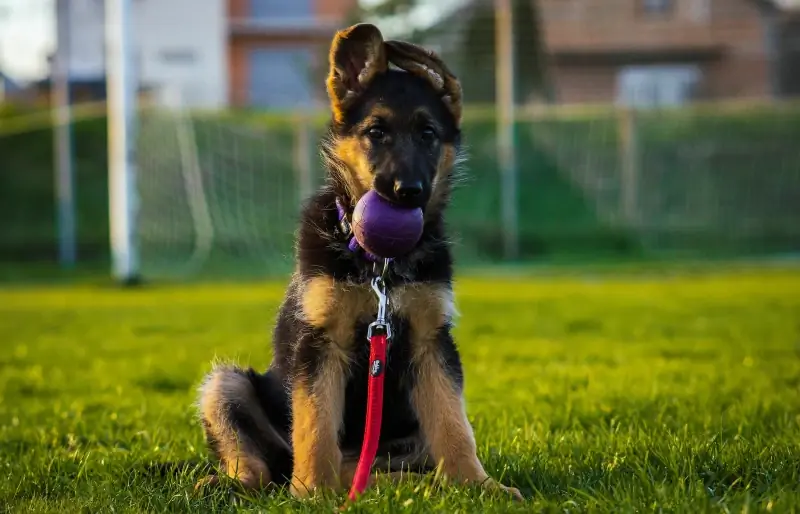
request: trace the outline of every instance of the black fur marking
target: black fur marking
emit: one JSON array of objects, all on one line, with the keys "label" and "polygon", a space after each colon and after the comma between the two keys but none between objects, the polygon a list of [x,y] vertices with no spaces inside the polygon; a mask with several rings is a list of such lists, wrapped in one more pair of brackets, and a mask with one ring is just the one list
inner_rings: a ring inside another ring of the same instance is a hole
[{"label": "black fur marking", "polygon": [[317,375],[324,362],[327,352],[327,346],[329,342],[323,335],[322,330],[309,328],[307,332],[303,333],[297,340],[297,347],[294,359],[292,375],[310,390],[312,389],[313,380]]},{"label": "black fur marking", "polygon": [[446,374],[451,378],[458,391],[463,390],[464,384],[464,375],[461,360],[451,332],[451,326],[445,326],[440,328],[437,337],[437,349],[441,354]]},{"label": "black fur marking", "polygon": [[[228,418],[231,425],[236,427],[241,434],[245,434],[253,442],[263,458],[267,463],[273,482],[277,484],[286,484],[291,478],[293,454],[286,449],[289,445],[287,437],[280,434],[283,440],[279,441],[260,431],[252,414],[240,404],[232,403],[229,407]],[[273,407],[280,403],[275,401],[286,393],[281,394],[281,388],[276,388],[268,373],[264,375],[257,375],[250,369],[251,380],[256,380],[264,383],[256,389],[261,392],[259,396],[262,408],[266,406]],[[263,411],[267,418],[274,427],[289,424],[288,410],[280,408],[276,411],[268,408]]]}]

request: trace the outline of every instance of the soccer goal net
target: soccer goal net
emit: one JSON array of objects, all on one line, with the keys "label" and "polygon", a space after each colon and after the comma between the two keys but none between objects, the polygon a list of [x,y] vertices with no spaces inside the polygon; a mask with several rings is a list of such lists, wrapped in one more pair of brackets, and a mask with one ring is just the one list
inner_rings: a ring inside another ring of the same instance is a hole
[{"label": "soccer goal net", "polygon": [[320,175],[313,142],[318,136],[319,128],[306,118],[285,118],[255,122],[245,117],[193,114],[183,107],[177,94],[166,96],[169,101],[141,110],[138,121],[137,162],[139,207],[137,232],[142,274],[151,277],[184,277],[218,273],[263,276],[291,269],[294,233],[300,203],[318,183]]},{"label": "soccer goal net", "polygon": [[[565,256],[585,259],[676,255],[704,258],[797,253],[800,249],[800,154],[796,143],[799,109],[770,105],[750,108],[718,106],[632,112],[610,106],[593,109],[558,107],[517,113],[514,144],[516,155],[516,211],[521,262],[538,263]],[[293,241],[301,201],[321,184],[323,174],[317,148],[326,120],[292,115],[192,113],[177,100],[142,110],[139,117],[138,166],[139,215],[137,232],[142,274],[151,277],[190,277],[205,274],[269,276],[292,270]],[[462,181],[446,216],[460,267],[504,264],[502,184],[497,156],[497,127],[493,112],[469,111],[463,127],[467,158]]]}]

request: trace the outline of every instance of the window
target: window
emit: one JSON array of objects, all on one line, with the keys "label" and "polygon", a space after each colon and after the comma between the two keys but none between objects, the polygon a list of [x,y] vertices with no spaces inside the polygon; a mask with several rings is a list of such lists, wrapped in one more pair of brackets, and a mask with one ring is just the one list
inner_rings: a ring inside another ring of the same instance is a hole
[{"label": "window", "polygon": [[700,69],[694,65],[648,65],[623,67],[619,72],[617,80],[617,101],[621,104],[634,107],[678,106],[691,101],[694,97],[701,78]]},{"label": "window", "polygon": [[312,18],[314,15],[312,0],[250,0],[250,13],[252,18],[273,21],[277,18],[294,18],[299,19]]},{"label": "window", "polygon": [[709,23],[711,16],[711,0],[692,0],[689,11],[690,19],[695,23]]},{"label": "window", "polygon": [[290,109],[310,106],[315,101],[311,83],[313,55],[310,49],[306,47],[258,48],[250,52],[249,61],[250,66],[249,97],[251,106],[272,109]]},{"label": "window", "polygon": [[778,88],[782,96],[787,97],[800,97],[800,19],[793,21],[785,21],[779,29],[778,42],[778,60],[772,65],[777,67]]},{"label": "window", "polygon": [[159,55],[161,60],[170,64],[190,64],[194,63],[196,59],[196,55],[194,51],[190,49],[167,49],[160,51]]},{"label": "window", "polygon": [[641,9],[644,14],[654,14],[658,15],[663,14],[667,14],[671,12],[673,8],[673,0],[641,0]]}]

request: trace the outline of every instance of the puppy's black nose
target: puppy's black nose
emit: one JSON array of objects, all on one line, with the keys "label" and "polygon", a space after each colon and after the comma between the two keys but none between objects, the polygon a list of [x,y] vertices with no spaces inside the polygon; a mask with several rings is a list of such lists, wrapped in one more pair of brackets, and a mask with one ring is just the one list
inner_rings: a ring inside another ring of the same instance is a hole
[{"label": "puppy's black nose", "polygon": [[419,196],[422,192],[422,184],[419,180],[413,181],[396,180],[394,186],[394,192],[399,200],[411,200]]}]

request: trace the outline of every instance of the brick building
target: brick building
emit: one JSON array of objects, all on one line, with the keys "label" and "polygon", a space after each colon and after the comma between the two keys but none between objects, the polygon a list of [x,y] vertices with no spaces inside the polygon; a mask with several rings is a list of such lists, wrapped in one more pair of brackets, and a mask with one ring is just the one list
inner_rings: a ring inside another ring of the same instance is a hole
[{"label": "brick building", "polygon": [[324,71],[327,48],[335,31],[340,28],[357,4],[357,0],[228,0],[230,104],[235,107],[249,107],[279,109],[312,106],[324,100]]},{"label": "brick building", "polygon": [[800,44],[794,52],[778,50],[800,42],[788,39],[789,13],[767,3],[750,0],[539,0],[552,79],[560,102],[599,102],[617,100],[625,103],[648,104],[678,104],[694,98],[743,98],[762,97],[783,92],[798,93],[780,78],[779,68],[800,67]]}]

